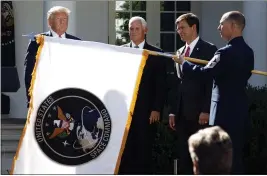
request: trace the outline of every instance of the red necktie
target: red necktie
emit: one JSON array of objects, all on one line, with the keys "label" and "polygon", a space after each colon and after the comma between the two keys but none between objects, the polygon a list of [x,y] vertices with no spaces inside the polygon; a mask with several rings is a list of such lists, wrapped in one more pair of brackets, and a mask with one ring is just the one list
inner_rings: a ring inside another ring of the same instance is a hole
[{"label": "red necktie", "polygon": [[190,53],[190,47],[188,46],[184,56],[187,57],[189,57]]},{"label": "red necktie", "polygon": [[[190,48],[189,45],[186,49],[186,51],[184,57],[189,57],[190,53]],[[179,68],[178,66],[180,74],[178,77],[181,78],[183,77],[182,69],[182,65],[179,64]]]}]

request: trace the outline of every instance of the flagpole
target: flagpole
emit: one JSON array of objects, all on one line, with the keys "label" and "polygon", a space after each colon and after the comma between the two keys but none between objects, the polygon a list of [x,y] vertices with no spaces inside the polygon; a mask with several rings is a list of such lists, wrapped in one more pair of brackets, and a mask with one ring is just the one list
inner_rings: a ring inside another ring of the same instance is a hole
[{"label": "flagpole", "polygon": [[[166,57],[171,58],[177,57],[177,55],[173,55],[171,54],[158,52],[147,50],[147,52],[151,55],[158,56],[162,56]],[[199,59],[187,57],[184,57],[185,60],[195,63],[200,64],[207,64],[209,61]],[[253,75],[254,74],[257,74],[267,76],[267,72],[255,70],[252,70]]]}]

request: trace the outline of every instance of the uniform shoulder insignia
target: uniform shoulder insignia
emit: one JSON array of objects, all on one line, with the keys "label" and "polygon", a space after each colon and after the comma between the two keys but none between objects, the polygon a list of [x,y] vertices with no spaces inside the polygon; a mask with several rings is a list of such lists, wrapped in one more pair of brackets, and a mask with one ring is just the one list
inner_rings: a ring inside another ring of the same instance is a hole
[{"label": "uniform shoulder insignia", "polygon": [[220,54],[216,54],[209,62],[205,67],[206,68],[213,68],[220,60]]}]

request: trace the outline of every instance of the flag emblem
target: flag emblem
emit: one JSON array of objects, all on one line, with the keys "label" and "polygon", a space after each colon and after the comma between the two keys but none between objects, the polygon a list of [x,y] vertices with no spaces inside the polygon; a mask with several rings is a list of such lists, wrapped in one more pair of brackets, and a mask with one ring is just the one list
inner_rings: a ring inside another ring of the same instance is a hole
[{"label": "flag emblem", "polygon": [[72,88],[68,88],[59,90],[51,94],[43,101],[38,109],[35,124],[35,138],[41,149],[50,159],[61,164],[68,165],[78,165],[86,163],[95,158],[96,158],[104,151],[108,144],[111,133],[111,118],[106,108],[100,99],[91,93],[82,89]]}]

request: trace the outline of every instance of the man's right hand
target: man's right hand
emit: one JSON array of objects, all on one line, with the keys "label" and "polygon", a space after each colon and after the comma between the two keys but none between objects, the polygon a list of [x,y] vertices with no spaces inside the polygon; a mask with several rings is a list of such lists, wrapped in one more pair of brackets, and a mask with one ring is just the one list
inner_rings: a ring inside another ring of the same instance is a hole
[{"label": "man's right hand", "polygon": [[183,64],[185,60],[184,61],[184,57],[179,51],[179,49],[176,53],[176,55],[172,58],[176,63]]},{"label": "man's right hand", "polygon": [[169,125],[172,130],[176,130],[175,125],[175,116],[173,115],[169,115]]}]

